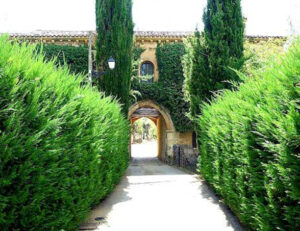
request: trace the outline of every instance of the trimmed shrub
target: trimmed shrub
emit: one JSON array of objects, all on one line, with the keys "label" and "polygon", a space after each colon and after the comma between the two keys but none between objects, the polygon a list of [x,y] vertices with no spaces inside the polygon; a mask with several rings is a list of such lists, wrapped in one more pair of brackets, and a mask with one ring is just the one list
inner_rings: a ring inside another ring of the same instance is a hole
[{"label": "trimmed shrub", "polygon": [[91,208],[110,192],[123,174],[128,164],[129,123],[123,118],[119,104],[115,101],[88,86],[79,87],[83,77],[70,75],[68,69],[61,67],[56,67],[54,60],[45,64],[43,55],[37,53],[35,46],[10,42],[3,35],[0,39],[0,157],[0,226],[2,231],[7,230],[76,230]]},{"label": "trimmed shrub", "polygon": [[254,230],[300,230],[300,120],[300,99],[300,89],[297,85],[300,81],[300,39],[284,57],[280,62],[276,63],[259,75],[254,73],[254,78],[244,78],[245,83],[241,84],[237,91],[226,90],[210,104],[204,104],[203,113],[197,122],[200,127],[198,142],[200,143],[199,171],[207,181],[233,210],[244,224]]}]

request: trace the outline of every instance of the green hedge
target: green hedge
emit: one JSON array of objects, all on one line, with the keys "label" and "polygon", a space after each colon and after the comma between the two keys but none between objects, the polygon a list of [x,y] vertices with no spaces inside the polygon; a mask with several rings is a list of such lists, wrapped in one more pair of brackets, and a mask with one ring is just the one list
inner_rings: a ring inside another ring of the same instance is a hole
[{"label": "green hedge", "polygon": [[254,230],[300,230],[300,124],[300,99],[300,88],[295,85],[300,82],[300,41],[298,41],[278,64],[274,63],[270,68],[252,78],[245,78],[238,91],[231,91],[227,90],[222,93],[222,97],[217,97],[211,105],[206,104],[203,108],[203,115],[197,120],[200,127],[198,142],[200,143],[199,171],[238,216],[242,222]]},{"label": "green hedge", "polygon": [[[151,83],[139,82],[137,77],[132,84],[132,89],[141,93],[137,95],[137,100],[152,100],[168,109],[176,130],[181,132],[193,130],[192,123],[187,116],[189,109],[189,104],[184,99],[183,86],[184,78],[183,73],[182,58],[185,53],[185,48],[183,43],[168,43],[166,44],[162,44],[157,47],[156,54],[158,65],[159,74],[159,78],[158,82]],[[136,53],[142,52],[142,50],[137,50]],[[134,57],[137,58],[138,56]]]},{"label": "green hedge", "polygon": [[69,45],[44,44],[37,46],[38,50],[41,50],[41,47],[46,60],[50,61],[51,59],[56,58],[56,64],[59,65],[67,64],[67,65],[72,73],[77,74],[81,73],[83,74],[87,74],[88,72],[88,47],[86,46],[79,46],[77,47]]},{"label": "green hedge", "polygon": [[121,114],[119,104],[110,98],[105,97],[97,91],[87,86],[79,87],[83,77],[71,75],[66,68],[56,68],[54,61],[45,64],[42,54],[37,54],[34,46],[9,42],[7,37],[0,37],[0,166],[0,226],[2,231],[13,230],[76,230],[91,208],[108,194],[119,180],[127,167],[128,161],[129,124]]}]

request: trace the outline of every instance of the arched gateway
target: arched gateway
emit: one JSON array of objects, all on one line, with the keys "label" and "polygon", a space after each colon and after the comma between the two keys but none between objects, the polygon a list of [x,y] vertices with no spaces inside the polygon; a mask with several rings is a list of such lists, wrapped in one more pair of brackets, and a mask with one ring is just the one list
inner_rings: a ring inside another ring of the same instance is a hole
[{"label": "arched gateway", "polygon": [[143,100],[145,101],[140,101],[136,103],[129,108],[128,118],[129,118],[132,124],[137,120],[143,117],[149,118],[151,120],[155,123],[157,127],[158,149],[158,158],[162,160],[166,160],[167,156],[170,155],[175,141],[174,139],[174,135],[176,132],[174,125],[167,109],[159,105],[155,102],[151,100]]}]

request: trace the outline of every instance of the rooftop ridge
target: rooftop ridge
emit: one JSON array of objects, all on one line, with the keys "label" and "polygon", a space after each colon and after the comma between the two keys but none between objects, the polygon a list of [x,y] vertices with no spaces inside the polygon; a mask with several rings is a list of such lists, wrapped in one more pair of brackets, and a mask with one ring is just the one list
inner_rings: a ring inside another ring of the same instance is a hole
[{"label": "rooftop ridge", "polygon": [[[90,33],[96,34],[96,31],[75,31],[53,30],[35,30],[37,31],[27,32],[23,32],[7,33],[12,37],[33,37],[37,38],[48,37],[54,37],[52,38],[59,37],[88,37]],[[138,38],[183,38],[194,34],[194,32],[192,31],[134,31],[134,35]],[[246,35],[247,38],[287,38],[287,36],[283,36],[263,35]],[[2,34],[6,34],[6,33],[2,33]]]}]

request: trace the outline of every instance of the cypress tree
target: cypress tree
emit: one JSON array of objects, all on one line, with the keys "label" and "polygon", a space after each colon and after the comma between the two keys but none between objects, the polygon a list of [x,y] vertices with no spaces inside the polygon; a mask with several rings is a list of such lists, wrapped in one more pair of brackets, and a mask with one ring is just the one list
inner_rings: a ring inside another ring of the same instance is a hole
[{"label": "cypress tree", "polygon": [[244,44],[244,25],[241,7],[241,0],[207,0],[207,7],[204,12],[203,18],[204,26],[204,37],[209,53],[208,59],[210,67],[210,77],[215,79],[214,89],[218,90],[231,87],[231,84],[227,82],[233,80],[238,82],[239,78],[229,67],[239,70],[242,66],[244,60],[243,56]]},{"label": "cypress tree", "polygon": [[[109,95],[113,95],[119,99],[123,106],[122,108],[125,115],[127,115],[129,104],[129,99],[130,83],[132,63],[133,37],[132,5],[132,0],[96,0],[96,21],[98,37],[96,44],[96,51],[97,49],[96,57],[97,67],[99,71],[106,71],[105,75],[100,76],[97,82],[99,89]],[[114,70],[109,70],[107,62],[110,56],[116,60],[116,65]]]},{"label": "cypress tree", "polygon": [[201,104],[204,98],[208,97],[212,89],[213,83],[212,79],[208,77],[207,69],[209,71],[208,55],[206,47],[204,43],[203,37],[200,37],[200,31],[196,30],[194,37],[190,37],[185,41],[186,53],[183,59],[183,63],[185,79],[184,87],[185,93],[185,97],[190,103],[190,119],[194,119],[201,111]]},{"label": "cypress tree", "polygon": [[187,50],[189,49],[184,60],[185,72],[185,88],[187,97],[191,105],[191,117],[194,118],[201,113],[201,104],[210,100],[215,91],[233,87],[231,81],[239,81],[238,75],[230,68],[239,70],[243,66],[244,60],[243,52],[244,48],[243,44],[244,40],[244,25],[241,8],[241,0],[207,0],[207,6],[204,12],[203,18],[204,26],[204,31],[201,35],[197,30],[195,36],[186,41]]}]

